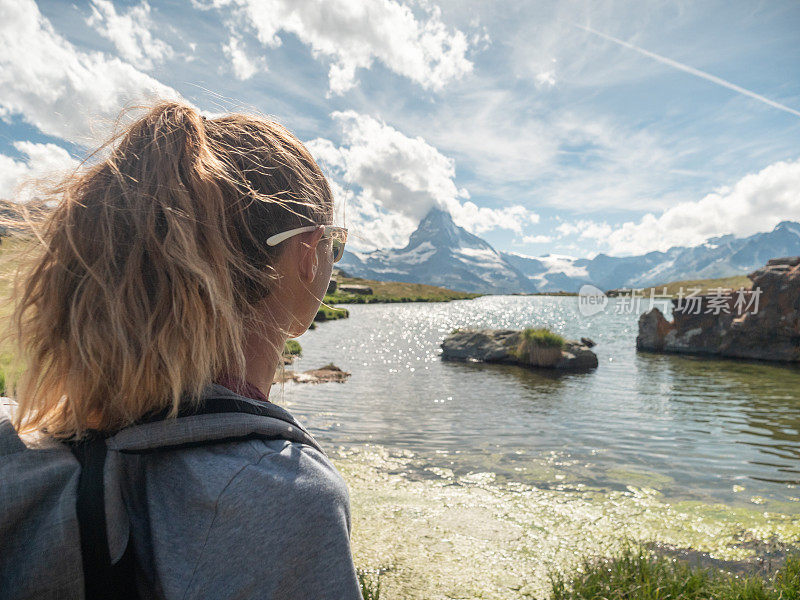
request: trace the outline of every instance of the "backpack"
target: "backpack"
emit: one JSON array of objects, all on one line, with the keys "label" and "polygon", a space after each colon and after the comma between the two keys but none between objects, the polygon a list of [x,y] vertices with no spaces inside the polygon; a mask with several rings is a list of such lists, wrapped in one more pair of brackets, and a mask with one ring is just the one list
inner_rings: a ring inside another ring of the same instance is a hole
[{"label": "backpack", "polygon": [[[120,486],[120,455],[175,451],[186,448],[252,439],[280,439],[307,444],[322,452],[316,441],[287,411],[275,405],[257,401],[239,395],[218,384],[211,384],[197,406],[183,406],[176,419],[166,419],[163,412],[106,437],[95,432],[79,443],[60,442],[46,437],[20,437],[10,422],[14,403],[5,397],[0,401],[0,600],[126,600],[138,598],[135,579],[135,562],[128,521]],[[123,524],[128,536],[123,539],[110,539],[107,517]]]}]

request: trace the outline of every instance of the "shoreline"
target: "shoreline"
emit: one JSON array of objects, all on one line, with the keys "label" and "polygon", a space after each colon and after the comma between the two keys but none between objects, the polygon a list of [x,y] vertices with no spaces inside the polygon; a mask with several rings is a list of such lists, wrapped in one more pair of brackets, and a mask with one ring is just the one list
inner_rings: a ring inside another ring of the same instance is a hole
[{"label": "shoreline", "polygon": [[599,490],[588,486],[554,484],[552,490],[514,482],[498,483],[491,472],[457,475],[447,469],[428,467],[412,452],[391,450],[381,446],[362,445],[332,453],[332,460],[349,485],[353,510],[353,547],[357,565],[366,570],[381,571],[381,591],[384,597],[427,598],[476,597],[498,599],[549,596],[549,573],[572,574],[585,556],[615,556],[631,543],[654,544],[743,566],[758,563],[759,548],[776,547],[793,550],[800,531],[800,516],[766,512],[762,508],[733,507],[724,503],[674,502],[652,488],[632,486],[620,491]]}]

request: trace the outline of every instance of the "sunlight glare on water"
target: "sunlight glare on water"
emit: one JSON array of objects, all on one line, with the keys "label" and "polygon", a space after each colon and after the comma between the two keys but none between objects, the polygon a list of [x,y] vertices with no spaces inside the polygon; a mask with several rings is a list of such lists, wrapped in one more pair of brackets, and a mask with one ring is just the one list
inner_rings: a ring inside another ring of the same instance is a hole
[{"label": "sunlight glare on water", "polygon": [[[286,384],[282,400],[325,443],[348,446],[369,443],[412,451],[435,466],[453,469],[456,473],[493,472],[499,479],[542,485],[562,480],[620,490],[633,483],[653,486],[670,498],[749,504],[752,495],[770,501],[797,503],[800,490],[800,370],[786,366],[667,355],[640,354],[635,351],[638,313],[615,308],[613,298],[606,311],[588,318],[578,314],[576,297],[487,296],[473,300],[438,303],[349,305],[350,318],[322,324],[300,338],[304,354],[296,368],[303,370],[331,362],[353,374],[346,383],[315,386]],[[573,340],[587,335],[597,343],[598,369],[590,373],[560,375],[544,371],[535,372],[514,366],[450,362],[440,359],[440,343],[452,329],[468,327],[517,328],[543,325]],[[272,396],[280,400],[282,391],[275,389]]]},{"label": "sunlight glare on water", "polygon": [[[627,540],[700,550],[715,559],[738,560],[751,557],[765,544],[800,543],[800,370],[788,366],[635,353],[638,312],[624,312],[613,299],[604,313],[582,318],[575,297],[491,297],[456,302],[348,306],[351,318],[322,324],[302,337],[303,357],[295,368],[305,370],[331,362],[353,374],[345,384],[290,385],[272,390],[271,398],[285,404],[320,440],[349,484],[352,502],[354,555],[358,566],[383,570],[381,594],[388,598],[546,598],[548,572],[573,570],[584,556],[613,555]],[[588,373],[562,375],[510,366],[441,361],[439,344],[452,329],[468,327],[518,328],[544,325],[572,340],[586,335],[597,342],[598,370]]]}]

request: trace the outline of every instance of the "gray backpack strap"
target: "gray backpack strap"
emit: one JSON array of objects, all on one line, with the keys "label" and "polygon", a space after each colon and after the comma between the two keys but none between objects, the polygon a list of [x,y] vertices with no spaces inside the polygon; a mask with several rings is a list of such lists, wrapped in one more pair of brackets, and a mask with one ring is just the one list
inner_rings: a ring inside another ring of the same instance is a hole
[{"label": "gray backpack strap", "polygon": [[178,413],[178,418],[166,418],[167,411],[141,419],[137,424],[120,431],[108,439],[108,450],[124,454],[143,454],[252,439],[273,440],[284,440],[305,444],[324,454],[317,441],[285,410],[273,404],[253,400],[230,393],[231,395],[209,396],[197,404],[184,403]]},{"label": "gray backpack strap", "polygon": [[161,441],[142,444],[126,443],[125,438],[136,433],[137,428],[167,426],[167,411],[152,415],[107,439],[95,431],[85,440],[69,443],[71,450],[82,466],[78,487],[77,512],[80,529],[86,600],[136,600],[138,596],[135,577],[136,567],[133,548],[130,539],[120,560],[112,565],[110,557],[105,509],[104,467],[109,448],[124,454],[146,454],[253,439],[282,439],[307,444],[322,452],[316,440],[285,410],[275,405],[251,400],[237,395],[205,397],[198,405],[185,404],[178,412],[178,420],[204,416],[236,413],[253,416],[255,422],[264,422],[259,426],[245,427],[233,429],[211,428],[207,433],[198,435],[198,427],[191,427],[184,431],[173,431]]},{"label": "gray backpack strap", "polygon": [[132,546],[128,544],[122,559],[112,565],[108,544],[105,505],[104,469],[107,450],[105,439],[100,435],[94,434],[83,440],[68,443],[72,452],[82,466],[78,483],[76,508],[78,518],[86,600],[135,600],[139,598],[136,588],[135,577],[135,563]]}]

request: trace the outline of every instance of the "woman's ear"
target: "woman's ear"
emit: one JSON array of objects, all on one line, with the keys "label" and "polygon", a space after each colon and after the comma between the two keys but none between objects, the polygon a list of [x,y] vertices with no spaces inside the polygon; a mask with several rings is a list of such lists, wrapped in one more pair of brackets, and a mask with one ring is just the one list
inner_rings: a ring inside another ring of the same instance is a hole
[{"label": "woman's ear", "polygon": [[323,229],[321,227],[304,237],[300,240],[299,249],[298,274],[302,282],[309,284],[314,281],[319,267],[319,260],[317,252],[318,246],[323,234]]}]

